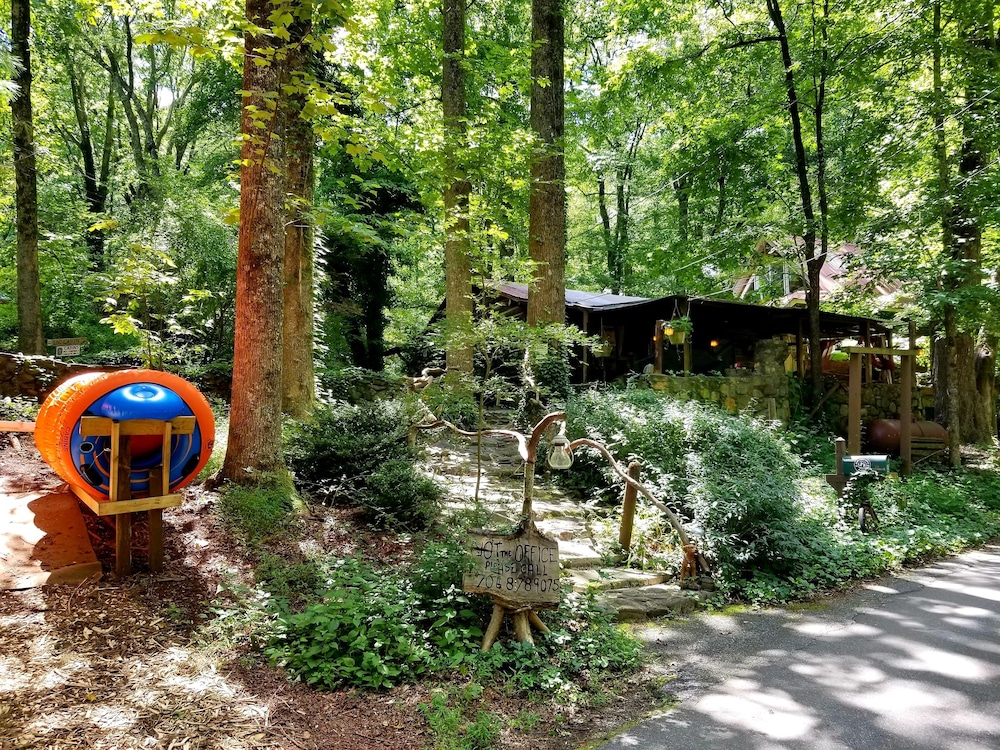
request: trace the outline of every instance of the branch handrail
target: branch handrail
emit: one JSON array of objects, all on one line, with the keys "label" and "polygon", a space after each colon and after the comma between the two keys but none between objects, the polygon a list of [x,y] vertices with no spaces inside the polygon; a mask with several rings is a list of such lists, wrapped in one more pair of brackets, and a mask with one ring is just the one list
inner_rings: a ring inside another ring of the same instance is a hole
[{"label": "branch handrail", "polygon": [[[671,525],[677,533],[682,545],[692,545],[691,540],[675,513],[666,505],[655,498],[645,486],[630,476],[620,465],[605,446],[593,440],[586,438],[579,438],[572,441],[569,446],[570,450],[583,446],[594,448],[600,452],[608,461],[614,472],[628,484],[633,487],[655,506],[665,514]],[[698,550],[698,561],[705,571],[710,571],[711,569],[699,548]]]},{"label": "branch handrail", "polygon": [[[538,441],[545,428],[557,420],[565,421],[565,413],[556,412],[546,416],[536,425],[530,438],[515,430],[499,429],[488,429],[477,431],[463,430],[447,420],[436,419],[431,422],[424,422],[414,425],[413,430],[433,429],[445,426],[456,434],[466,437],[475,438],[483,436],[498,435],[512,438],[517,441],[519,454],[526,463],[525,503],[522,515],[531,515],[531,493],[533,485],[533,471]],[[568,447],[570,451],[579,447],[590,447],[601,453],[608,461],[615,473],[664,513],[672,527],[677,533],[682,545],[693,545],[678,516],[667,505],[655,498],[652,494],[642,483],[628,475],[607,448],[601,444],[588,438],[579,438],[570,442]],[[711,568],[700,549],[696,546],[699,563],[705,572],[710,572]]]},{"label": "branch handrail", "polygon": [[528,457],[527,438],[522,434],[514,430],[496,429],[489,429],[478,431],[463,430],[447,420],[438,419],[432,422],[422,422],[413,426],[413,430],[425,430],[446,427],[456,434],[466,437],[475,438],[481,436],[500,435],[514,438],[518,443],[518,452],[522,459],[526,461]]}]

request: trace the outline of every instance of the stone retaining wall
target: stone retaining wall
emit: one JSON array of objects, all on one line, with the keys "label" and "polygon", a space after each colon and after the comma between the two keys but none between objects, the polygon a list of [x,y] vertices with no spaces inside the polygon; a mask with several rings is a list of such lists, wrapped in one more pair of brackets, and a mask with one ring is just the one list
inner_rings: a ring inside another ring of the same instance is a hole
[{"label": "stone retaining wall", "polygon": [[[762,417],[787,423],[791,414],[789,382],[784,363],[788,353],[788,346],[783,340],[759,341],[755,350],[755,368],[751,371],[728,371],[726,375],[716,376],[703,375],[681,376],[650,374],[642,376],[649,387],[679,399],[692,399],[715,404],[731,412],[749,411]],[[862,385],[862,426],[876,419],[891,419],[899,417],[900,384],[871,383]],[[834,418],[834,428],[841,434],[847,435],[848,403],[848,382],[827,377],[825,392],[835,391],[827,398],[827,408]],[[914,388],[912,396],[912,412],[916,420],[933,419],[934,388]]]},{"label": "stone retaining wall", "polygon": [[[870,383],[862,386],[861,424],[866,425],[877,419],[897,419],[899,414],[900,384]],[[910,410],[915,420],[920,421],[927,419],[933,420],[934,388],[913,388]],[[848,408],[848,384],[842,381],[841,386],[830,398],[836,429],[843,434],[847,434]],[[835,385],[835,381],[827,380],[827,391]]]},{"label": "stone retaining wall", "polygon": [[52,388],[65,378],[78,373],[106,369],[83,364],[72,364],[46,356],[32,356],[9,353],[0,353],[0,397],[20,397],[33,398],[41,402]]},{"label": "stone retaining wall", "polygon": [[788,354],[788,344],[779,340],[759,341],[754,350],[755,370],[731,370],[725,375],[702,375],[680,376],[653,374],[646,375],[650,388],[680,399],[692,399],[715,404],[729,411],[736,412],[749,411],[767,419],[776,419],[786,424],[791,416],[788,377],[784,364]]}]

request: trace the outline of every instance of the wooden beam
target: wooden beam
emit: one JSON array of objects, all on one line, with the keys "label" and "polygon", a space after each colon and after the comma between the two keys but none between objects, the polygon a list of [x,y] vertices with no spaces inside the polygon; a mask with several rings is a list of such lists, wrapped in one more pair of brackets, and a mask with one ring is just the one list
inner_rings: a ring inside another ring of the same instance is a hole
[{"label": "wooden beam", "polygon": [[657,320],[655,324],[654,341],[654,371],[658,374],[663,374],[663,364],[664,360],[663,355],[663,337],[664,335],[663,330],[664,320]]},{"label": "wooden beam", "polygon": [[845,347],[840,350],[851,355],[856,353],[865,354],[875,354],[891,356],[915,355],[919,353],[920,349],[898,349],[874,347]]},{"label": "wooden beam", "polygon": [[121,501],[113,501],[109,499],[98,500],[90,495],[83,489],[75,486],[70,487],[80,500],[98,516],[107,516],[130,512],[136,512],[173,507],[179,507],[182,503],[184,497],[180,493]]},{"label": "wooden beam", "polygon": [[16,432],[33,433],[35,430],[35,422],[0,421],[0,432]]},{"label": "wooden beam", "polygon": [[858,351],[850,352],[849,385],[848,441],[848,452],[853,455],[860,453],[861,425],[861,402],[862,353]]},{"label": "wooden beam", "polygon": [[[118,434],[125,436],[138,435],[159,435],[163,433],[164,420],[143,419],[119,421],[104,417],[97,417],[85,416],[80,418],[80,430],[81,436],[89,437],[104,436],[112,436],[114,423],[118,425]],[[196,424],[196,416],[182,416],[169,421],[172,434],[192,434]]]}]

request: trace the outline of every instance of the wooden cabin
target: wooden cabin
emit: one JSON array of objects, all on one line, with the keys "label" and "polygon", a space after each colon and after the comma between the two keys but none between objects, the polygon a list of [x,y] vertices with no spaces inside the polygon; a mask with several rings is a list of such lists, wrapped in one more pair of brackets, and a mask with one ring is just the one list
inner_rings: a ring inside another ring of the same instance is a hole
[{"label": "wooden cabin", "polygon": [[[761,340],[780,338],[790,343],[787,369],[804,375],[808,367],[808,311],[803,307],[780,308],[735,301],[676,295],[653,299],[574,290],[566,290],[566,322],[605,342],[596,353],[583,352],[574,369],[574,382],[611,381],[631,373],[641,373],[649,365],[653,371],[727,374],[730,370],[753,369],[754,345]],[[824,346],[824,371],[835,372],[838,366],[829,356],[835,344],[850,338],[863,344],[892,347],[891,331],[884,323],[874,319],[821,311],[820,322]],[[497,282],[491,286],[492,304],[500,306],[505,314],[524,319],[527,307],[527,284]],[[683,316],[689,318],[692,330],[683,343],[673,344],[664,338],[662,358],[658,361],[656,336],[658,320],[666,322]]]}]

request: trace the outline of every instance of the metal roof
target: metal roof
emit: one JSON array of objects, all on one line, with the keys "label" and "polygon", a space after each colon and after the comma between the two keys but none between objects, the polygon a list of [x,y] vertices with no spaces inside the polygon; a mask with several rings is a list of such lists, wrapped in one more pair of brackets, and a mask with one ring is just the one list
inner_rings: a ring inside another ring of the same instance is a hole
[{"label": "metal roof", "polygon": [[[566,310],[572,309],[597,313],[647,307],[651,313],[669,316],[670,308],[685,310],[691,315],[700,318],[704,316],[734,333],[738,331],[756,331],[760,333],[796,332],[800,322],[808,326],[808,310],[803,306],[779,307],[754,304],[738,300],[726,300],[674,295],[655,298],[635,297],[566,289]],[[885,332],[889,330],[884,320],[820,311],[821,325],[825,333],[848,336],[867,322],[873,332]],[[498,294],[516,303],[527,303],[528,285],[519,283],[507,282],[490,282],[489,286]]]},{"label": "metal roof", "polygon": [[[654,301],[648,298],[626,296],[566,289],[566,306],[589,311],[600,311],[620,309],[631,307]],[[528,299],[528,286],[524,284],[509,282],[491,284],[492,288],[501,295],[524,302]]]}]

